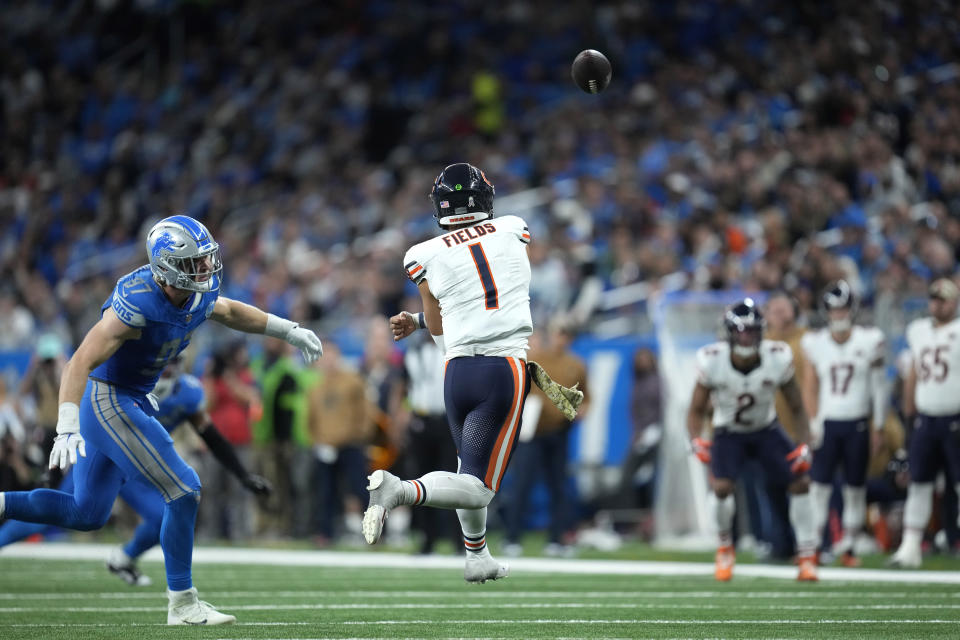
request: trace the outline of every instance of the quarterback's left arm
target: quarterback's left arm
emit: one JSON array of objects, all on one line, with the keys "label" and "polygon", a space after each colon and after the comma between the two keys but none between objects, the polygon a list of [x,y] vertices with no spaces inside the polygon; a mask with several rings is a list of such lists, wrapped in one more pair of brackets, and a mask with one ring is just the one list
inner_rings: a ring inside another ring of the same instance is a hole
[{"label": "quarterback's left arm", "polygon": [[322,356],[322,343],[313,331],[299,326],[297,323],[265,312],[259,308],[221,296],[217,298],[210,318],[230,328],[248,333],[258,333],[281,339],[300,349],[305,360],[309,363]]},{"label": "quarterback's left arm", "polygon": [[443,335],[444,332],[443,327],[441,309],[439,302],[430,290],[426,279],[421,279],[418,286],[422,301],[424,310],[423,315],[424,319],[424,323],[434,341],[443,352],[445,350]]},{"label": "quarterback's left arm", "polygon": [[248,472],[239,459],[233,446],[226,440],[213,423],[207,410],[201,410],[189,416],[188,421],[195,430],[205,442],[210,451],[219,462],[239,479],[246,489],[257,495],[269,495],[272,491],[272,484],[261,476]]}]

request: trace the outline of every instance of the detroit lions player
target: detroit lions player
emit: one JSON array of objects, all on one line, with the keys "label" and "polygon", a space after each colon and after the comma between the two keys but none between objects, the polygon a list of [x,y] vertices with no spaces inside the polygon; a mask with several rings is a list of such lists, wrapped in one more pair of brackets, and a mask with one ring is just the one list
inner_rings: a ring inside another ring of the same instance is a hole
[{"label": "detroit lions player", "polygon": [[[158,403],[158,409],[148,408],[147,413],[154,416],[171,435],[184,422],[189,423],[203,439],[210,451],[219,462],[232,471],[246,488],[257,495],[269,495],[273,488],[265,478],[248,472],[243,466],[230,443],[226,441],[211,421],[206,409],[203,387],[200,381],[191,375],[179,371],[179,357],[172,360],[164,370],[153,391]],[[123,483],[118,494],[143,518],[131,540],[125,545],[114,550],[106,564],[108,570],[132,586],[149,586],[153,581],[140,571],[136,561],[146,551],[158,543],[164,508],[163,496],[151,485],[138,478]],[[0,527],[0,548],[46,530],[50,525],[9,520]],[[73,474],[69,470],[58,490],[68,493],[74,492]]]},{"label": "detroit lions player", "polygon": [[[179,357],[168,364],[153,390],[160,408],[154,410],[151,405],[147,410],[171,434],[185,421],[196,430],[215,458],[235,475],[248,490],[258,495],[269,495],[273,489],[267,479],[247,471],[230,444],[211,421],[206,409],[202,383],[193,376],[179,371]],[[143,520],[128,543],[114,550],[107,562],[107,570],[131,586],[145,587],[153,583],[137,566],[137,559],[160,540],[160,526],[163,520],[163,496],[151,485],[138,478],[133,478],[120,486],[120,496]],[[0,528],[0,548],[46,530],[49,525],[8,519]],[[68,493],[74,493],[73,474],[68,470],[58,490]]]},{"label": "detroit lions player", "polygon": [[[790,521],[795,530],[798,549],[799,581],[817,580],[815,558],[816,540],[807,472],[810,467],[808,424],[794,370],[792,352],[786,343],[762,339],[764,318],[752,299],[748,298],[725,310],[724,321],[727,339],[702,348],[696,353],[697,377],[687,417],[687,425],[695,455],[703,462],[710,465],[714,493],[713,514],[718,530],[719,544],[716,556],[715,578],[719,581],[731,580],[735,559],[731,530],[734,512],[734,487],[744,460],[751,458],[759,461],[772,484],[778,484],[790,493]],[[775,391],[781,388],[795,418],[801,445],[792,443],[776,420]],[[711,399],[713,404],[714,435],[712,444],[700,437]]]},{"label": "detroit lions player", "polygon": [[145,243],[150,263],[122,277],[102,309],[101,319],[90,329],[63,372],[60,389],[60,406],[56,437],[50,459],[51,468],[74,463],[74,494],[46,489],[23,492],[0,493],[0,516],[88,531],[103,526],[124,480],[141,479],[160,492],[165,502],[160,535],[168,581],[168,624],[226,624],[236,620],[199,600],[192,583],[191,568],[195,522],[201,486],[196,472],[180,458],[166,429],[146,409],[150,402],[147,397],[168,361],[186,348],[193,333],[208,317],[236,330],[279,337],[300,348],[308,362],[322,355],[322,344],[313,332],[254,307],[219,296],[221,264],[219,247],[203,224],[180,214],[160,221],[150,229]]},{"label": "detroit lions player", "polygon": [[363,533],[368,544],[379,541],[388,512],[397,505],[423,505],[457,510],[466,546],[465,579],[471,583],[506,577],[509,569],[492,558],[485,541],[487,506],[499,487],[520,431],[520,420],[530,380],[526,367],[527,340],[533,330],[528,296],[531,273],[526,247],[531,238],[523,219],[510,215],[493,220],[494,188],[482,171],[467,163],[448,165],[435,180],[431,193],[436,219],[445,233],[411,248],[403,259],[407,275],[419,288],[425,310],[416,321],[407,311],[390,318],[395,339],[400,339],[425,326],[445,353],[444,398],[449,425],[459,456],[459,473],[436,471],[406,482],[381,469],[369,476],[370,503],[363,519]]}]

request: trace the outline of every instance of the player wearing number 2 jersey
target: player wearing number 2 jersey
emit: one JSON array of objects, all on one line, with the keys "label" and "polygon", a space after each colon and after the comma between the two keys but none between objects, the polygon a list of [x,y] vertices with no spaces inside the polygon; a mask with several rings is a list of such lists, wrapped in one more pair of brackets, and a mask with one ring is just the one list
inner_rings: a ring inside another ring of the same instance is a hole
[{"label": "player wearing number 2 jersey", "polygon": [[[687,424],[694,452],[701,461],[710,465],[713,491],[716,497],[712,507],[719,535],[715,577],[722,582],[731,579],[735,559],[731,531],[734,512],[733,492],[739,472],[746,459],[753,458],[760,462],[772,484],[782,485],[790,494],[790,521],[796,533],[801,580],[816,580],[814,553],[816,546],[812,507],[808,490],[809,449],[807,445],[808,425],[795,377],[791,351],[785,343],[761,339],[765,320],[753,301],[748,298],[726,310],[723,318],[728,340],[703,347],[697,353],[697,378],[688,415]],[[795,418],[801,444],[796,447],[776,421],[775,391],[781,388]],[[714,434],[712,444],[699,437],[712,400]]]},{"label": "player wearing number 2 jersey", "polygon": [[520,422],[530,378],[526,366],[527,340],[533,330],[529,305],[530,267],[526,247],[531,238],[524,221],[514,215],[493,219],[494,188],[481,170],[464,163],[447,166],[438,177],[431,192],[437,220],[446,233],[410,248],[403,261],[408,277],[419,287],[425,311],[417,317],[405,312],[390,319],[396,340],[426,326],[445,354],[444,397],[449,426],[459,455],[459,473],[435,471],[413,481],[403,481],[380,469],[370,475],[370,503],[363,520],[363,533],[368,544],[378,542],[389,509],[401,504],[457,509],[466,545],[465,579],[473,583],[506,577],[508,570],[491,556],[485,542],[487,506],[498,490],[520,431]]},{"label": "player wearing number 2 jersey", "polygon": [[929,292],[929,309],[931,317],[918,319],[908,325],[906,336],[913,363],[904,386],[904,413],[908,420],[912,417],[913,427],[909,442],[909,465],[911,480],[904,509],[904,532],[901,545],[891,559],[891,565],[902,567],[920,567],[922,536],[931,514],[934,482],[940,471],[945,471],[948,481],[960,490],[960,374],[960,319],[956,316],[960,291],[952,279],[942,278],[932,283]]},{"label": "player wearing number 2 jersey", "polygon": [[807,363],[803,378],[804,403],[811,418],[811,432],[815,448],[811,472],[813,498],[818,536],[826,523],[834,475],[838,467],[843,466],[843,538],[834,550],[845,566],[859,566],[859,560],[853,555],[853,540],[866,518],[866,477],[870,447],[870,415],[872,411],[874,433],[878,436],[883,427],[886,404],[884,373],[884,335],[878,328],[852,325],[858,303],[849,285],[841,279],[825,291],[821,300],[823,313],[829,322],[827,328],[804,335],[801,343]]}]

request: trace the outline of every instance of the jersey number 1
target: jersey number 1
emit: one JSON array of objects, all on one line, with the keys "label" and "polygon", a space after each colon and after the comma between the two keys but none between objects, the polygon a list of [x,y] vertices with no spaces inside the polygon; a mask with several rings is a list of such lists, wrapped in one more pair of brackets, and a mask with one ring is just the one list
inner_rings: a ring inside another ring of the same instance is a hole
[{"label": "jersey number 1", "polygon": [[490,267],[482,247],[480,243],[475,243],[468,246],[474,261],[484,289],[485,297],[485,309],[492,310],[498,309],[498,293],[496,285],[494,281]]}]

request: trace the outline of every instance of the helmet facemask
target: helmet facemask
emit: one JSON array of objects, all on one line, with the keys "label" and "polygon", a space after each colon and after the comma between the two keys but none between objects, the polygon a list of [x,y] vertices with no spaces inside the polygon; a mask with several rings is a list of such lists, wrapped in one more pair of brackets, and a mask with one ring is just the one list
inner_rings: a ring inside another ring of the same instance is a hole
[{"label": "helmet facemask", "polygon": [[160,259],[172,270],[176,272],[176,281],[170,284],[176,288],[198,292],[207,292],[215,289],[219,286],[218,277],[222,270],[222,262],[219,246],[214,242],[214,246],[194,256],[188,257],[179,257],[169,256]]}]

